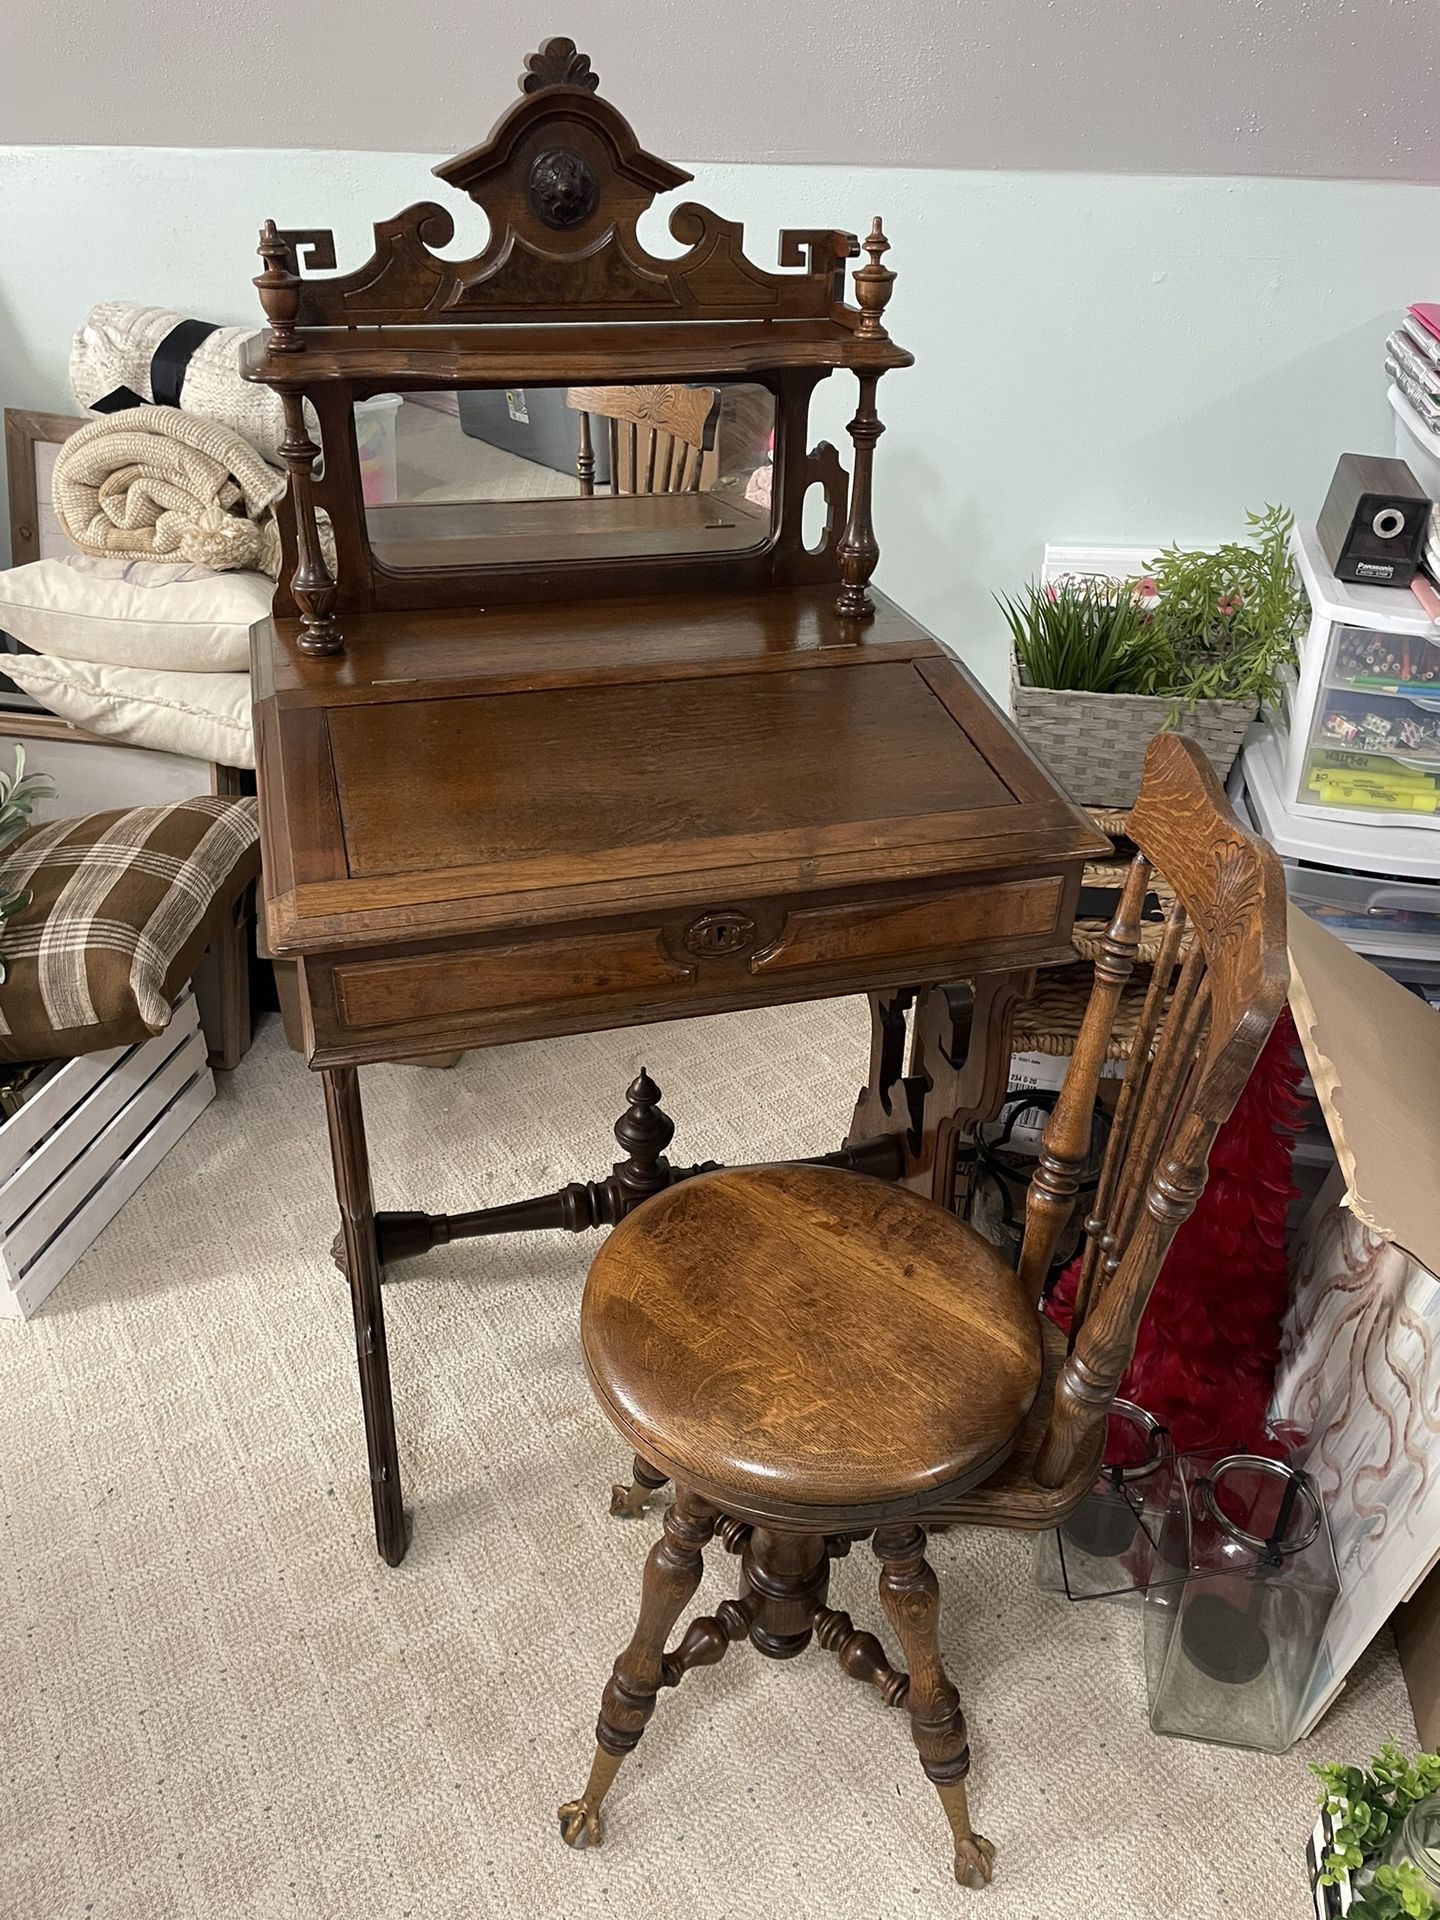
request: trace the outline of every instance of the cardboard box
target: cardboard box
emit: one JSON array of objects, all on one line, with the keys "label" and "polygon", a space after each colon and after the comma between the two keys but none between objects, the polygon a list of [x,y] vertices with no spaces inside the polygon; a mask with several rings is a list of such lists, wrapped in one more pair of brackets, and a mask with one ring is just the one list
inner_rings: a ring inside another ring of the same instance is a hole
[{"label": "cardboard box", "polygon": [[1431,1571],[1412,1599],[1397,1609],[1394,1620],[1397,1645],[1421,1744],[1426,1751],[1440,1750],[1440,1571]]},{"label": "cardboard box", "polygon": [[1423,1740],[1440,1738],[1440,1578],[1420,1589],[1440,1556],[1440,1197],[1440,1014],[1292,905],[1290,912],[1291,1009],[1339,1164],[1298,1235],[1292,1256],[1293,1290],[1277,1377],[1275,1415],[1308,1433],[1305,1460],[1326,1502],[1343,1582],[1307,1718],[1312,1726],[1339,1691],[1352,1664],[1400,1603],[1422,1591],[1398,1628],[1402,1661]]}]

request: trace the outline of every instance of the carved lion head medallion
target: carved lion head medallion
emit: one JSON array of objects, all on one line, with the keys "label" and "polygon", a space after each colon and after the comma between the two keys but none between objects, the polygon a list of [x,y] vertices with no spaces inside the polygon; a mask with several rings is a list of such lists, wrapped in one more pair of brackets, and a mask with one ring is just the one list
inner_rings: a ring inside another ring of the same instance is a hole
[{"label": "carved lion head medallion", "polygon": [[582,225],[595,210],[599,196],[598,185],[590,166],[583,156],[569,149],[555,148],[539,153],[531,166],[526,187],[527,204],[538,219],[551,228],[563,231]]}]

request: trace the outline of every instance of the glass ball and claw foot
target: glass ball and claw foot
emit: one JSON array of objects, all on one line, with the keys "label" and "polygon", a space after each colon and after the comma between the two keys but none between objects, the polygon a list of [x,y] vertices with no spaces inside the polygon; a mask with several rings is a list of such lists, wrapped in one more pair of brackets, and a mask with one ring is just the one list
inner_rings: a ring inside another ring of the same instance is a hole
[{"label": "glass ball and claw foot", "polygon": [[658,1473],[637,1455],[632,1464],[632,1480],[627,1483],[612,1483],[609,1513],[616,1518],[639,1518],[649,1509],[653,1497],[668,1484],[668,1477]]},{"label": "glass ball and claw foot", "polygon": [[[956,1691],[944,1671],[938,1647],[939,1586],[925,1556],[925,1533],[917,1523],[900,1523],[876,1529],[872,1544],[880,1566],[881,1604],[909,1663],[909,1674],[892,1667],[875,1635],[856,1628],[848,1614],[825,1605],[830,1560],[849,1550],[851,1538],[771,1530],[726,1516],[688,1489],[678,1486],[660,1537],[646,1560],[639,1621],[604,1688],[591,1767],[583,1792],[557,1809],[561,1838],[577,1851],[603,1842],[602,1806],[626,1757],[638,1744],[663,1688],[676,1686],[692,1667],[716,1664],[741,1637],[769,1658],[793,1658],[813,1641],[836,1657],[842,1671],[872,1687],[886,1704],[907,1709],[921,1765],[935,1787],[952,1836],[954,1878],[966,1887],[981,1888],[993,1877],[994,1847],[971,1826],[965,1781],[971,1762],[964,1717]],[[701,1581],[703,1550],[716,1535],[743,1558],[739,1597],[692,1621],[673,1652],[664,1645]]]}]

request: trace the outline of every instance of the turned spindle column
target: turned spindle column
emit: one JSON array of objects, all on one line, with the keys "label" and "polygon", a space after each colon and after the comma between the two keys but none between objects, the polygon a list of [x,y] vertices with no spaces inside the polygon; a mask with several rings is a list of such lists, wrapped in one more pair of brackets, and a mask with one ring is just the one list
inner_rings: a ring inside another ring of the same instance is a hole
[{"label": "turned spindle column", "polygon": [[303,619],[298,645],[303,654],[327,657],[344,651],[344,638],[332,614],[338,588],[323,555],[313,489],[313,465],[320,452],[306,430],[303,397],[291,389],[281,393],[286,431],[279,450],[288,472],[297,542],[297,564],[289,584]]},{"label": "turned spindle column", "polygon": [[[848,516],[837,554],[843,586],[835,607],[841,618],[868,619],[876,611],[867,587],[880,557],[872,519],[872,488],[874,448],[884,428],[875,407],[878,372],[862,371],[858,374],[859,404],[848,429],[855,450]],[[853,277],[861,315],[856,337],[862,340],[887,340],[882,318],[896,275],[881,263],[889,244],[877,215],[863,245],[869,258]]]},{"label": "turned spindle column", "polygon": [[577,476],[581,497],[588,498],[593,497],[596,462],[591,433],[589,413],[583,409],[578,413]]},{"label": "turned spindle column", "polygon": [[1017,1269],[1028,1298],[1040,1298],[1062,1235],[1071,1218],[1091,1146],[1096,1092],[1122,994],[1132,975],[1141,937],[1144,900],[1150,877],[1149,865],[1141,854],[1132,861],[1117,909],[1102,939],[1091,994],[1072,1052],[1070,1066],[1043,1133],[1037,1164],[1027,1192],[1024,1235]]},{"label": "turned spindle column", "polygon": [[867,586],[878,562],[879,550],[872,523],[872,479],[874,447],[884,429],[874,406],[878,375],[868,373],[859,375],[860,399],[857,411],[848,428],[855,450],[848,519],[837,552],[843,586],[836,602],[836,611],[842,618],[865,619],[873,616],[875,608]]}]

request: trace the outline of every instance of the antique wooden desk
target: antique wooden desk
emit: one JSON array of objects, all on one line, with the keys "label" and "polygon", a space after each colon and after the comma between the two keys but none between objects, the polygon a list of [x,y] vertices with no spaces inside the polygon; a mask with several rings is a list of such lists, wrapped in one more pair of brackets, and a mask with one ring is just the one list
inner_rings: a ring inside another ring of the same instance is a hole
[{"label": "antique wooden desk", "polygon": [[[877,220],[851,308],[843,303],[843,262],[859,250],[845,233],[784,234],[779,275],[746,261],[738,227],[692,205],[671,214],[679,257],[651,256],[633,230],[656,193],[689,177],[642,151],[571,42],[552,41],[528,61],[522,96],[483,146],[436,170],[485,207],[492,234],[476,260],[437,258],[452,229],[443,209],[423,204],[378,227],[373,261],[346,277],[300,277],[299,263],[334,265],[329,234],[262,232],[260,291],[272,327],[247,369],[282,393],[288,417],[287,573],[254,650],[267,938],[273,953],[297,960],[309,1062],[323,1074],[354,1319],[379,1551],[394,1564],[407,1545],[380,1285],[386,1263],[465,1235],[605,1224],[687,1171],[666,1158],[674,1128],[642,1073],[615,1130],[623,1153],[607,1177],[472,1214],[374,1213],[356,1068],[362,1063],[829,995],[870,994],[873,1062],[844,1146],[826,1157],[951,1198],[957,1136],[1004,1092],[1010,1004],[1035,966],[1065,958],[1081,867],[1107,845],[1044,774],[971,679],[913,619],[868,587],[878,554],[869,518],[878,375],[911,362],[881,324],[892,281]],[[758,391],[774,422],[770,441],[711,491],[520,502],[478,498],[364,504],[353,405],[371,394],[505,389],[526,413],[555,387],[640,380]],[[836,367],[858,375],[852,476],[805,432],[810,392]],[[824,495],[824,526],[805,544],[801,503],[812,484]],[[771,462],[768,509],[741,495],[759,459]]]}]

